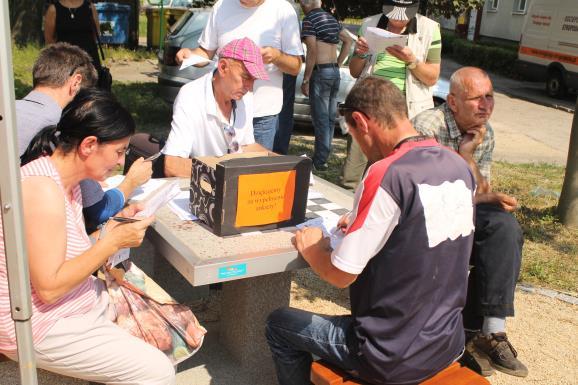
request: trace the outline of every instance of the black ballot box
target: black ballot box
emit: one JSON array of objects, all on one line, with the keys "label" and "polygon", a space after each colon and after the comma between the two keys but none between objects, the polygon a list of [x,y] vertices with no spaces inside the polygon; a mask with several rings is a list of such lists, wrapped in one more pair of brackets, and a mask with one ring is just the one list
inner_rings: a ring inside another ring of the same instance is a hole
[{"label": "black ballot box", "polygon": [[295,225],[304,222],[312,163],[311,158],[296,156],[287,156],[264,152],[252,152],[250,153],[231,154],[220,157],[197,157],[192,159],[192,168],[190,186],[190,207],[192,214],[196,216],[217,235],[224,236],[259,230],[268,230]]}]

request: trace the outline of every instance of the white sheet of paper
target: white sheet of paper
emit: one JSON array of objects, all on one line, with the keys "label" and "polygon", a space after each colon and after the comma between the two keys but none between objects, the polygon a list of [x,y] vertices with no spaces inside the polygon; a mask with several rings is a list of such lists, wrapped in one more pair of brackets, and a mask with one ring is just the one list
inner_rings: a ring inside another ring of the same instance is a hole
[{"label": "white sheet of paper", "polygon": [[385,52],[385,49],[393,45],[406,46],[408,39],[408,35],[401,35],[389,32],[383,29],[378,28],[374,27],[368,27],[364,36],[367,42],[370,52],[374,54],[381,53]]},{"label": "white sheet of paper", "polygon": [[343,239],[344,234],[337,226],[340,216],[331,212],[329,212],[317,218],[311,219],[303,223],[296,226],[297,228],[301,229],[305,227],[315,227],[320,228],[322,232],[324,237],[330,237],[330,244],[332,249],[335,250],[339,245]]},{"label": "white sheet of paper", "polygon": [[[147,199],[151,193],[159,188],[166,183],[166,180],[160,179],[150,179],[149,181],[135,189],[129,198],[130,200],[135,201],[141,201]],[[125,175],[116,175],[106,179],[103,188],[104,191],[117,187],[124,179]]]},{"label": "white sheet of paper", "polygon": [[210,60],[201,56],[192,54],[192,55],[183,60],[183,61],[179,70],[182,70],[186,68],[197,64],[208,63],[212,62],[212,60]]},{"label": "white sheet of paper", "polygon": [[199,219],[190,212],[189,203],[190,199],[190,193],[187,189],[179,192],[168,204],[169,208],[183,221],[193,221]]},{"label": "white sheet of paper", "polygon": [[180,186],[178,180],[173,180],[171,181],[161,181],[165,183],[165,184],[148,197],[144,202],[144,209],[136,214],[135,218],[142,218],[147,217],[152,215],[160,208],[172,200],[176,196],[180,193]]},{"label": "white sheet of paper", "polygon": [[130,255],[130,249],[128,248],[123,248],[125,249],[121,249],[115,254],[110,257],[109,258],[107,262],[111,267],[114,267],[125,260],[129,259]]}]

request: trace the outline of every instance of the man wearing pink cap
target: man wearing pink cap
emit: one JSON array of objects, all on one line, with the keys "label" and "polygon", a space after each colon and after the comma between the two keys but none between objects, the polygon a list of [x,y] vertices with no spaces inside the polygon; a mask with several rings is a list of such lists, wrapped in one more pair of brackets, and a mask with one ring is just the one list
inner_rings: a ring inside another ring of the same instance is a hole
[{"label": "man wearing pink cap", "polygon": [[177,61],[181,61],[193,54],[212,59],[219,49],[240,36],[245,36],[253,40],[261,49],[261,53],[270,81],[257,80],[255,84],[254,97],[254,118],[253,123],[256,142],[269,149],[273,148],[275,133],[279,114],[283,104],[283,74],[297,75],[301,67],[301,55],[304,54],[299,32],[299,24],[297,15],[290,2],[286,0],[217,0],[214,5],[204,30],[198,42],[200,46],[192,50],[184,48],[177,53]]},{"label": "man wearing pink cap", "polygon": [[245,151],[267,151],[264,147],[256,143],[253,134],[253,105],[252,94],[246,94],[253,89],[255,79],[268,80],[259,47],[249,38],[241,38],[230,42],[221,49],[215,71],[187,84],[181,88],[174,104],[171,131],[162,152],[165,156],[165,176],[189,177],[191,173],[191,158],[199,156],[216,156]]}]

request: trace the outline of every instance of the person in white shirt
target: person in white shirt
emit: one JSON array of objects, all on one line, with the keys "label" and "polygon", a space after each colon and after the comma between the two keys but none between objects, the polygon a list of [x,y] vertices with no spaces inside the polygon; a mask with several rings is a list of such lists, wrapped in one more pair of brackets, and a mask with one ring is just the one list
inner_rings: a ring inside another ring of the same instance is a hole
[{"label": "person in white shirt", "polygon": [[245,151],[267,151],[267,149],[256,143],[253,134],[253,118],[252,95],[247,93],[252,90],[255,79],[268,80],[268,75],[265,69],[259,47],[249,38],[230,41],[220,52],[216,70],[182,87],[175,101],[170,134],[162,151],[165,156],[165,176],[189,177],[191,175],[192,157],[205,156],[216,156]]},{"label": "person in white shirt", "polygon": [[253,124],[256,142],[271,150],[273,145],[278,116],[283,104],[283,72],[296,76],[299,72],[302,62],[303,49],[300,38],[299,25],[296,13],[291,4],[285,0],[220,0],[215,3],[204,31],[199,40],[199,47],[192,50],[183,47],[177,54],[177,61],[181,61],[193,54],[212,59],[218,49],[239,36],[246,36],[255,42],[261,49],[261,53],[270,80],[266,81],[259,80],[255,81],[255,101],[253,114],[254,118]]}]

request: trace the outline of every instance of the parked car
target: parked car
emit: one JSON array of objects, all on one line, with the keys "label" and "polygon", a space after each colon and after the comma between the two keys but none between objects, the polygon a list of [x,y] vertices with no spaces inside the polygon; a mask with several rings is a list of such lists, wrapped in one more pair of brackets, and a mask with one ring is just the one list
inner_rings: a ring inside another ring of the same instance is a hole
[{"label": "parked car", "polygon": [[[163,50],[158,53],[159,67],[158,83],[160,95],[166,102],[173,103],[181,86],[204,75],[214,69],[214,63],[205,67],[199,68],[193,66],[180,70],[176,60],[176,53],[182,48],[194,48],[198,47],[198,41],[207,22],[210,10],[204,9],[190,9],[173,26],[170,32],[166,37]],[[302,94],[300,87],[304,73],[304,64],[298,75],[294,108],[294,119],[299,122],[311,122],[309,99]],[[341,79],[337,102],[343,102],[356,80],[350,75],[347,61],[340,69]],[[436,105],[444,102],[449,91],[449,83],[443,78],[434,87],[434,101]],[[354,31],[359,27],[356,26],[346,26]]]}]

